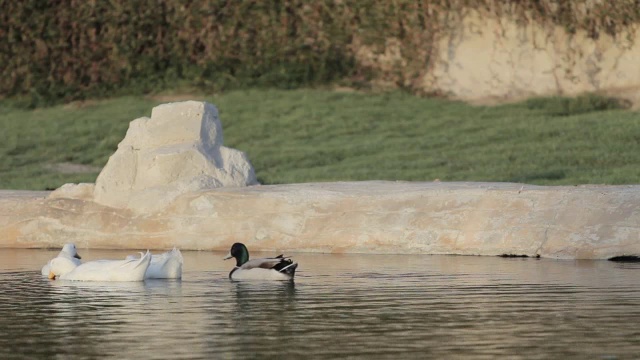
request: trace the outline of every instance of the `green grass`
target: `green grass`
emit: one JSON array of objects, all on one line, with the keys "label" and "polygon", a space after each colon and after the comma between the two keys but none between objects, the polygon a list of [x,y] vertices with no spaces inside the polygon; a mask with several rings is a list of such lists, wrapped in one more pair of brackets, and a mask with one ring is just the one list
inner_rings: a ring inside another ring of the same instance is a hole
[{"label": "green grass", "polygon": [[[398,92],[379,94],[352,93],[323,90],[251,90],[230,92],[219,96],[193,98],[210,101],[218,106],[224,130],[225,145],[247,152],[261,184],[269,184],[326,181],[351,181],[376,179],[422,181],[502,181],[552,185],[571,184],[628,184],[640,182],[640,113],[615,109],[616,105],[604,99],[590,98],[566,99],[560,98],[534,99],[522,103],[491,107],[476,107],[458,102],[420,98]],[[139,97],[122,97],[81,106],[61,106],[31,110],[13,108],[8,102],[0,104],[0,189],[36,189],[55,188],[67,182],[93,182],[98,173],[65,174],[56,172],[50,164],[73,163],[102,167],[123,137],[130,121],[141,116],[149,116],[152,107],[162,101]]]}]

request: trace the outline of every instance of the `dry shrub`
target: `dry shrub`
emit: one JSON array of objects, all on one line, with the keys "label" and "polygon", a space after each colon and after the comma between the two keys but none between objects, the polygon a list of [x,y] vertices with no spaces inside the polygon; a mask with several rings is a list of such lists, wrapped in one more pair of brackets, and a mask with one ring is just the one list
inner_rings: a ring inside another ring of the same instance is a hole
[{"label": "dry shrub", "polygon": [[636,25],[640,18],[640,7],[635,0],[602,1],[596,0],[407,0],[385,1],[363,0],[242,0],[198,0],[186,1],[164,0],[115,0],[107,2],[70,0],[43,1],[33,0],[18,1],[0,0],[0,59],[4,76],[0,77],[0,97],[29,95],[33,104],[109,95],[124,89],[137,93],[174,87],[180,82],[208,89],[220,89],[243,86],[274,86],[287,88],[327,83],[339,80],[354,86],[370,86],[377,83],[420,92],[418,81],[428,70],[435,41],[458,23],[470,8],[498,16],[508,16],[524,23],[531,22],[562,26],[569,32],[584,30],[594,38],[603,33],[616,34]]}]

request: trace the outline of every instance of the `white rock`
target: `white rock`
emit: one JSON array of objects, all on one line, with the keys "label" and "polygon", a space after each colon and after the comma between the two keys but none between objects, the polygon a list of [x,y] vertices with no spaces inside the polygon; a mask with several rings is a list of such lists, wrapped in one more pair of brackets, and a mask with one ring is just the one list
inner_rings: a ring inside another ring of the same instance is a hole
[{"label": "white rock", "polygon": [[93,194],[95,186],[95,184],[91,183],[82,183],[76,184],[72,183],[68,183],[63,185],[59,188],[52,192],[48,197],[50,199],[62,198],[66,198],[86,200],[90,200],[93,198]]},{"label": "white rock", "polygon": [[169,205],[179,195],[200,190],[222,187],[239,187],[257,184],[254,171],[247,157],[243,152],[223,146],[223,132],[216,107],[209,103],[192,101],[159,105],[153,109],[151,118],[144,117],[132,121],[126,135],[98,177],[94,193],[94,201],[100,204],[117,208],[126,208],[138,213],[143,213],[159,211]]}]

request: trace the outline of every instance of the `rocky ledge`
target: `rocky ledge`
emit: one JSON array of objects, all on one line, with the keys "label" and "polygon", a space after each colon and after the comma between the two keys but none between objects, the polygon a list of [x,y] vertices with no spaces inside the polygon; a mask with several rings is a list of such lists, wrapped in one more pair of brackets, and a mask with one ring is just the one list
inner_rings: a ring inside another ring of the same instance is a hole
[{"label": "rocky ledge", "polygon": [[558,258],[601,259],[624,255],[640,254],[639,228],[640,220],[640,186],[602,186],[548,187],[503,183],[431,183],[369,181],[365,182],[317,183],[213,189],[179,195],[169,206],[158,212],[138,213],[130,209],[119,209],[99,204],[92,200],[47,196],[41,193],[0,191],[0,219],[1,247],[60,247],[65,242],[75,242],[79,247],[140,249],[177,247],[196,250],[227,250],[232,242],[243,241],[254,250],[302,252],[401,253],[479,255],[522,255]]},{"label": "rocky ledge", "polygon": [[71,241],[83,248],[165,249],[176,246],[184,250],[227,250],[232,242],[244,242],[253,250],[298,252],[436,254],[524,256],[572,259],[603,259],[640,254],[640,186],[573,186],[551,187],[506,183],[393,182],[381,181],[294,184],[265,186],[257,184],[253,169],[243,152],[222,146],[222,134],[215,106],[206,103],[186,102],[155,107],[152,117],[133,121],[127,135],[94,184],[67,184],[53,192],[0,191],[0,247],[28,248],[57,247]]}]

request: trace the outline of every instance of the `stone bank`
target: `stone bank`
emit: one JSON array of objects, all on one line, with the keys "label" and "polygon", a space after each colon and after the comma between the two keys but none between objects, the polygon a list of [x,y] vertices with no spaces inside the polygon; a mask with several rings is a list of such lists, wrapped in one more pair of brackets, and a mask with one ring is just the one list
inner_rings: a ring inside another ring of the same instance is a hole
[{"label": "stone bank", "polygon": [[0,191],[0,247],[23,248],[61,247],[65,242],[74,242],[81,248],[140,249],[227,250],[233,242],[243,242],[252,250],[299,252],[413,254],[500,255],[506,254],[565,259],[605,259],[615,256],[640,254],[640,186],[537,186],[509,183],[467,183],[378,181],[261,185],[257,183],[253,169],[244,153],[223,146],[222,128],[215,107],[206,103],[184,102],[156,107],[151,117],[133,120],[125,138],[98,177],[96,184],[67,184],[53,192]]}]

